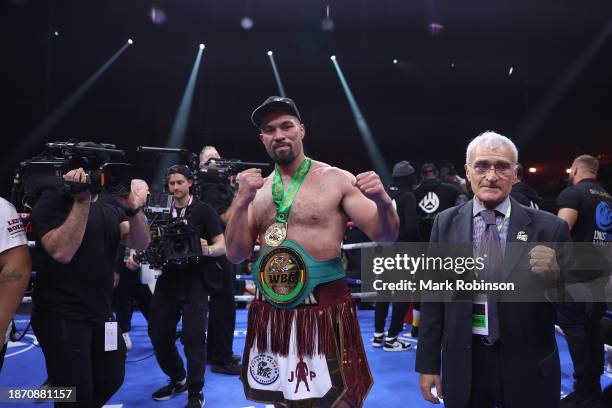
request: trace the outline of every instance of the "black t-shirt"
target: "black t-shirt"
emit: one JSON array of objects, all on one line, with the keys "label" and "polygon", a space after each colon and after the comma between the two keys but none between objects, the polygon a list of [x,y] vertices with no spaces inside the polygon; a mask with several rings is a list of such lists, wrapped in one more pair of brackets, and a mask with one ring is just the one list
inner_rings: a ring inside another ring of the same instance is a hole
[{"label": "black t-shirt", "polygon": [[419,220],[419,230],[422,240],[426,242],[430,240],[431,231],[435,217],[439,212],[455,206],[461,193],[455,186],[443,182],[439,179],[431,179],[423,181],[415,191],[417,217]]},{"label": "black t-shirt", "polygon": [[[212,238],[223,233],[223,228],[219,217],[211,205],[198,200],[194,197],[192,203],[186,207],[184,214],[181,215],[183,209],[179,208],[175,209],[178,216],[184,216],[190,226],[199,232],[201,238],[206,240],[209,245],[213,245]],[[199,263],[195,264],[177,265],[168,265],[163,268],[164,272],[169,271],[173,271],[179,269],[185,269],[197,271],[202,271],[206,264],[214,261],[215,258],[204,256]]]},{"label": "black t-shirt", "polygon": [[112,304],[114,262],[120,238],[119,224],[126,219],[122,210],[100,199],[91,204],[86,228],[81,245],[70,262],[66,264],[57,263],[44,249],[41,243],[41,238],[50,231],[62,225],[68,216],[73,204],[72,196],[48,189],[38,200],[33,210],[31,221],[37,243],[35,252],[40,262],[40,268],[37,272],[33,295],[33,301],[37,313],[48,318],[97,322],[108,320],[112,316],[111,302]]},{"label": "black t-shirt", "polygon": [[202,183],[200,187],[200,200],[205,203],[209,204],[219,215],[225,212],[230,206],[234,196],[234,190],[229,184],[221,183]]},{"label": "black t-shirt", "polygon": [[400,221],[399,232],[397,242],[420,242],[420,236],[418,228],[416,209],[416,203],[415,196],[409,186],[397,186],[390,189],[391,198],[395,199],[397,213],[398,213]]},{"label": "black t-shirt", "polygon": [[612,241],[612,197],[595,179],[584,179],[578,183],[563,190],[557,200],[558,208],[570,208],[578,211],[578,217],[571,231],[572,239],[576,242],[589,242],[600,243]]},{"label": "black t-shirt", "polygon": [[542,205],[542,199],[533,188],[524,182],[523,181],[519,181],[512,186],[511,197],[518,201],[521,204],[528,207],[536,209],[541,209]]}]

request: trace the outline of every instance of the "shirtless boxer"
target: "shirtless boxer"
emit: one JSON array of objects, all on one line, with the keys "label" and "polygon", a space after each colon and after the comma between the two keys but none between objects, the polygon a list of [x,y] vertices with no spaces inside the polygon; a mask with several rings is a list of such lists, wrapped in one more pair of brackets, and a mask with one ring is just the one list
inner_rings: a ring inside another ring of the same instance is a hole
[{"label": "shirtless boxer", "polygon": [[[239,189],[233,204],[233,212],[226,228],[227,258],[236,264],[249,256],[258,237],[261,247],[259,259],[251,266],[258,291],[249,311],[247,340],[245,346],[242,377],[247,399],[287,406],[361,406],[373,382],[363,346],[353,301],[347,289],[340,254],[340,247],[347,219],[351,220],[375,242],[392,242],[397,238],[399,221],[398,216],[377,174],[373,172],[362,173],[355,177],[348,172],[306,157],[303,148],[305,129],[296,106],[290,98],[270,97],[253,112],[251,119],[260,131],[260,139],[276,165],[275,171],[264,179],[259,169],[249,169],[239,174]],[[296,394],[297,373],[293,372],[301,358],[306,365],[309,375],[309,390],[302,386]]]}]

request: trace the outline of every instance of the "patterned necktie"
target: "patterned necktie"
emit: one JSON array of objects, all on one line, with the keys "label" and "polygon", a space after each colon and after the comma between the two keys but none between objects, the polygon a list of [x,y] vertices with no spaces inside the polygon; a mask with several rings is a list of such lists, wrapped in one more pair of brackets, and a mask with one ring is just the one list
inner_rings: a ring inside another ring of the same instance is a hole
[{"label": "patterned necktie", "polygon": [[[485,257],[484,279],[488,282],[501,282],[501,275],[503,259],[499,234],[497,228],[495,210],[484,210],[479,213],[486,225],[486,227],[480,238],[479,256]],[[487,296],[488,312],[489,335],[485,337],[485,342],[490,345],[495,344],[499,339],[500,333],[498,311],[497,304],[490,294]]]}]

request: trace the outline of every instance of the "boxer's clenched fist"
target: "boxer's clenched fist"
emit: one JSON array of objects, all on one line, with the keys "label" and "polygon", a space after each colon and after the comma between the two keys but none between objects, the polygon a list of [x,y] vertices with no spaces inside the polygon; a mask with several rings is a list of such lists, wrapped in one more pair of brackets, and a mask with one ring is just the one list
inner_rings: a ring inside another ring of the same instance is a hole
[{"label": "boxer's clenched fist", "polygon": [[251,168],[240,173],[237,178],[239,186],[236,198],[238,205],[243,206],[247,206],[253,201],[258,190],[264,186],[264,180],[261,173],[261,169],[255,168]]},{"label": "boxer's clenched fist", "polygon": [[355,181],[355,185],[364,195],[364,196],[373,201],[378,205],[390,205],[392,201],[386,192],[378,174],[372,171],[368,171],[357,175]]}]

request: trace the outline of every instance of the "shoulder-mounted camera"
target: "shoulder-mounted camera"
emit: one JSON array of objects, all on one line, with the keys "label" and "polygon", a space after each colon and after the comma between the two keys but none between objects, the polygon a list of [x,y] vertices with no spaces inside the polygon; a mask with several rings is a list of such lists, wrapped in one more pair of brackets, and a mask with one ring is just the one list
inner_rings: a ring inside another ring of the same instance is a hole
[{"label": "shoulder-mounted camera", "polygon": [[[114,195],[125,196],[131,192],[132,168],[131,164],[112,162],[112,156],[123,156],[126,152],[117,149],[111,144],[87,142],[55,142],[46,144],[45,150],[38,156],[21,162],[15,174],[11,200],[16,207],[22,205],[25,201],[34,200],[47,188],[54,188],[71,193],[75,193],[88,190],[95,194],[104,191]],[[68,171],[83,167],[87,176],[87,183],[76,183],[66,182],[63,177]]]}]

